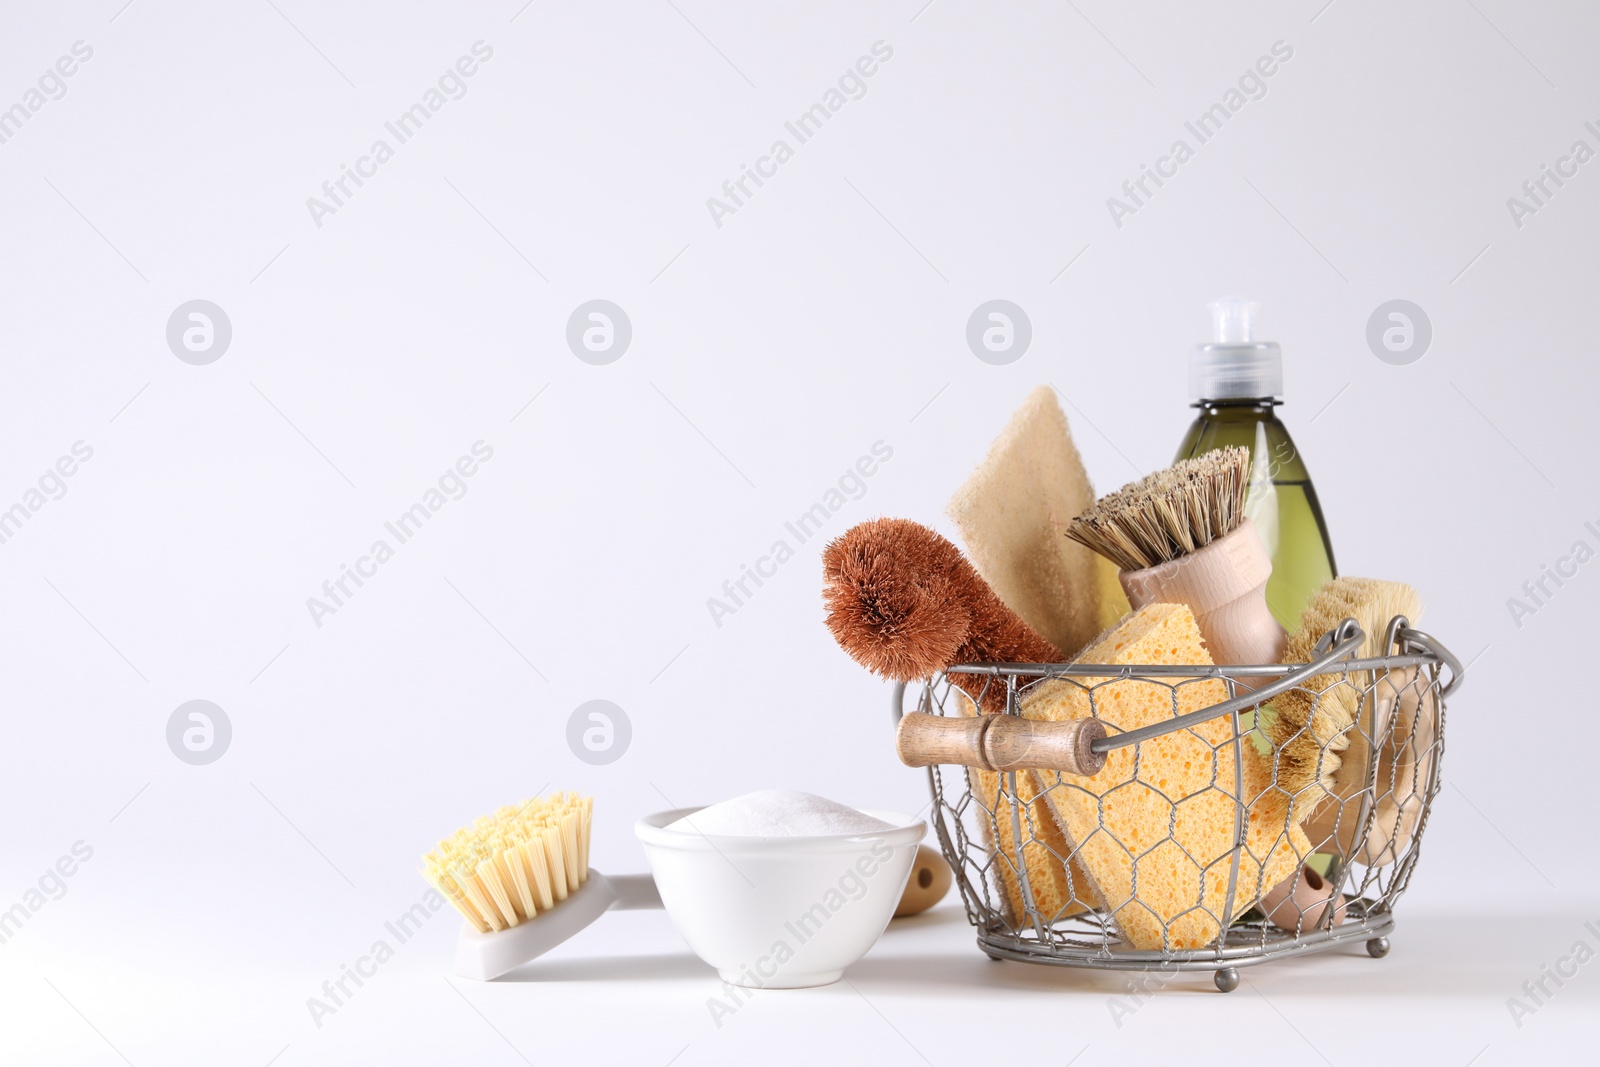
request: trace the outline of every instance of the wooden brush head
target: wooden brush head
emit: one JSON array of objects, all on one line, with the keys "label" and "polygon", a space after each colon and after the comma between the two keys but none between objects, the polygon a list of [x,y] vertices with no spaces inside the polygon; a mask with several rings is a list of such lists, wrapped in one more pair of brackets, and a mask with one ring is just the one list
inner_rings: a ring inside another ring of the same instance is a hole
[{"label": "wooden brush head", "polygon": [[[1278,696],[1261,719],[1261,726],[1277,753],[1277,785],[1295,798],[1296,810],[1309,812],[1331,796],[1346,801],[1363,787],[1369,752],[1363,733],[1371,735],[1373,709],[1356,684],[1368,679],[1329,674],[1309,680],[1308,690],[1296,689]],[[1343,575],[1324,584],[1304,610],[1299,627],[1290,637],[1281,659],[1285,664],[1310,662],[1319,639],[1347,618],[1354,618],[1367,635],[1358,656],[1371,659],[1389,653],[1383,646],[1386,628],[1395,615],[1403,615],[1415,624],[1423,609],[1417,590],[1401,583]],[[1353,730],[1359,720],[1366,720],[1361,731]]]},{"label": "wooden brush head", "polygon": [[1138,571],[1181,558],[1233,532],[1245,519],[1244,505],[1249,485],[1250,458],[1247,448],[1231,447],[1208,452],[1154,473],[1104,497],[1072,522],[1067,535],[1117,564],[1123,570]]},{"label": "wooden brush head", "polygon": [[1063,658],[1060,652],[1016,615],[993,593],[954,544],[932,530],[910,520],[882,518],[857,525],[829,544],[824,552],[824,596],[828,627],[842,648],[871,672],[899,681],[913,681],[963,662],[1056,662]]}]

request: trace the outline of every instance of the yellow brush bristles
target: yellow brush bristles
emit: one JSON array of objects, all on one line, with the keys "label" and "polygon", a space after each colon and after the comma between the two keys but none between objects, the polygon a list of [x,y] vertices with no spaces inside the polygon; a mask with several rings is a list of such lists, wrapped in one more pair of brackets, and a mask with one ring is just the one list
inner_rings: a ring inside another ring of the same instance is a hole
[{"label": "yellow brush bristles", "polygon": [[587,881],[592,798],[569,792],[528,800],[517,806],[505,806],[459,830],[424,857],[423,876],[482,933],[510,928],[554,907]]}]

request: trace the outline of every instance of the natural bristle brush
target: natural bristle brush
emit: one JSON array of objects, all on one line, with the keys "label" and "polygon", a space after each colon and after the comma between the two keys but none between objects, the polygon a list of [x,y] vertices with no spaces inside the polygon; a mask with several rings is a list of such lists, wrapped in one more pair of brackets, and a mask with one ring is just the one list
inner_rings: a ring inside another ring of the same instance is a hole
[{"label": "natural bristle brush", "polygon": [[[1438,730],[1437,703],[1428,680],[1411,667],[1398,671],[1362,672],[1351,678],[1337,673],[1311,679],[1307,687],[1278,695],[1261,718],[1261,727],[1276,751],[1276,784],[1294,798],[1295,810],[1316,847],[1373,867],[1393,862],[1408,846],[1425,803]],[[1284,650],[1284,663],[1315,660],[1319,640],[1346,618],[1353,618],[1366,634],[1359,657],[1387,656],[1388,624],[1398,616],[1417,623],[1423,608],[1416,590],[1402,583],[1346,576],[1331,580],[1316,593]],[[1377,750],[1370,828],[1361,840],[1355,840],[1364,822],[1369,765]]]},{"label": "natural bristle brush", "polygon": [[1245,513],[1250,464],[1248,449],[1232,447],[1208,452],[1148,476],[1105,497],[1074,521],[1066,535],[1094,550],[1121,567],[1120,581],[1134,610],[1155,603],[1177,603],[1189,607],[1215,664],[1277,664],[1286,636],[1266,605],[1264,590],[1272,564],[1265,547]]},{"label": "natural bristle brush", "polygon": [[[954,544],[926,526],[905,519],[881,518],[859,524],[828,544],[823,554],[825,621],[840,646],[863,666],[881,676],[905,683],[924,678],[955,664],[989,662],[1059,662],[1064,655],[1000,600]],[[988,686],[974,675],[954,678],[991,712],[1004,708],[1003,687]]]},{"label": "natural bristle brush", "polygon": [[424,857],[423,876],[467,919],[458,938],[454,970],[460,976],[483,980],[493,979],[537,957],[572,937],[608,910],[661,907],[660,898],[649,875],[609,878],[588,868],[592,799],[573,793],[558,793],[502,808],[457,831]]}]

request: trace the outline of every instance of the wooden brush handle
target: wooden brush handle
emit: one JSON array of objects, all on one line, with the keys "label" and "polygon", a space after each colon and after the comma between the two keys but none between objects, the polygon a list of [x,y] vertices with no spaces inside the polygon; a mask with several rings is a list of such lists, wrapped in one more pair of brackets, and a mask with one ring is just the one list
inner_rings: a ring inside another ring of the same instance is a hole
[{"label": "wooden brush handle", "polygon": [[987,771],[1050,770],[1090,777],[1104,766],[1106,755],[1091,751],[1093,742],[1107,735],[1099,720],[1083,719],[1065,722],[1035,721],[1009,715],[945,717],[926,713],[913,713],[902,716],[897,732],[897,753],[904,764],[914,767],[947,764],[973,767]]},{"label": "wooden brush handle", "polygon": [[1189,607],[1216,664],[1279,664],[1288,635],[1272,615],[1263,592],[1271,571],[1271,561],[1251,521],[1247,519],[1234,531],[1187,556],[1143,570],[1119,572],[1122,586],[1134,610],[1151,603],[1183,604]]}]

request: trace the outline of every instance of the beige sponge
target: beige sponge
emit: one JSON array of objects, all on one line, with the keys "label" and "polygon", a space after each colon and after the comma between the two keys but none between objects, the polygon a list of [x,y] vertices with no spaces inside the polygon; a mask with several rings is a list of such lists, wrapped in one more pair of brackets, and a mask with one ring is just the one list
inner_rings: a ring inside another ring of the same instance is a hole
[{"label": "beige sponge", "polygon": [[[1235,722],[1227,716],[1110,752],[1105,767],[1092,778],[1045,774],[1046,798],[1097,893],[1114,916],[1129,946],[1142,950],[1203,948],[1214,941],[1223,927],[1294,871],[1311,850],[1304,833],[1289,820],[1287,796],[1270,786],[1271,770],[1247,740],[1235,747]],[[1025,693],[1020,706],[1025,717],[1061,721],[1090,716],[1089,686],[1094,692],[1094,711],[1112,735],[1165,721],[1228,699],[1223,682],[1209,679],[1080,678],[1047,680]],[[1157,664],[1210,665],[1212,661],[1188,607],[1155,603],[1141,609],[1083,653],[1081,662],[1112,665]],[[1242,777],[1248,815],[1231,910],[1228,901],[1239,799],[1236,776]]]},{"label": "beige sponge", "polygon": [[991,446],[986,458],[956,493],[946,510],[960,530],[967,552],[983,579],[1002,601],[1054,645],[1069,655],[1084,647],[1102,629],[1101,590],[1095,553],[1064,536],[1072,520],[1095,503],[1095,495],[1052,387],[1042,385],[1030,393]]}]

